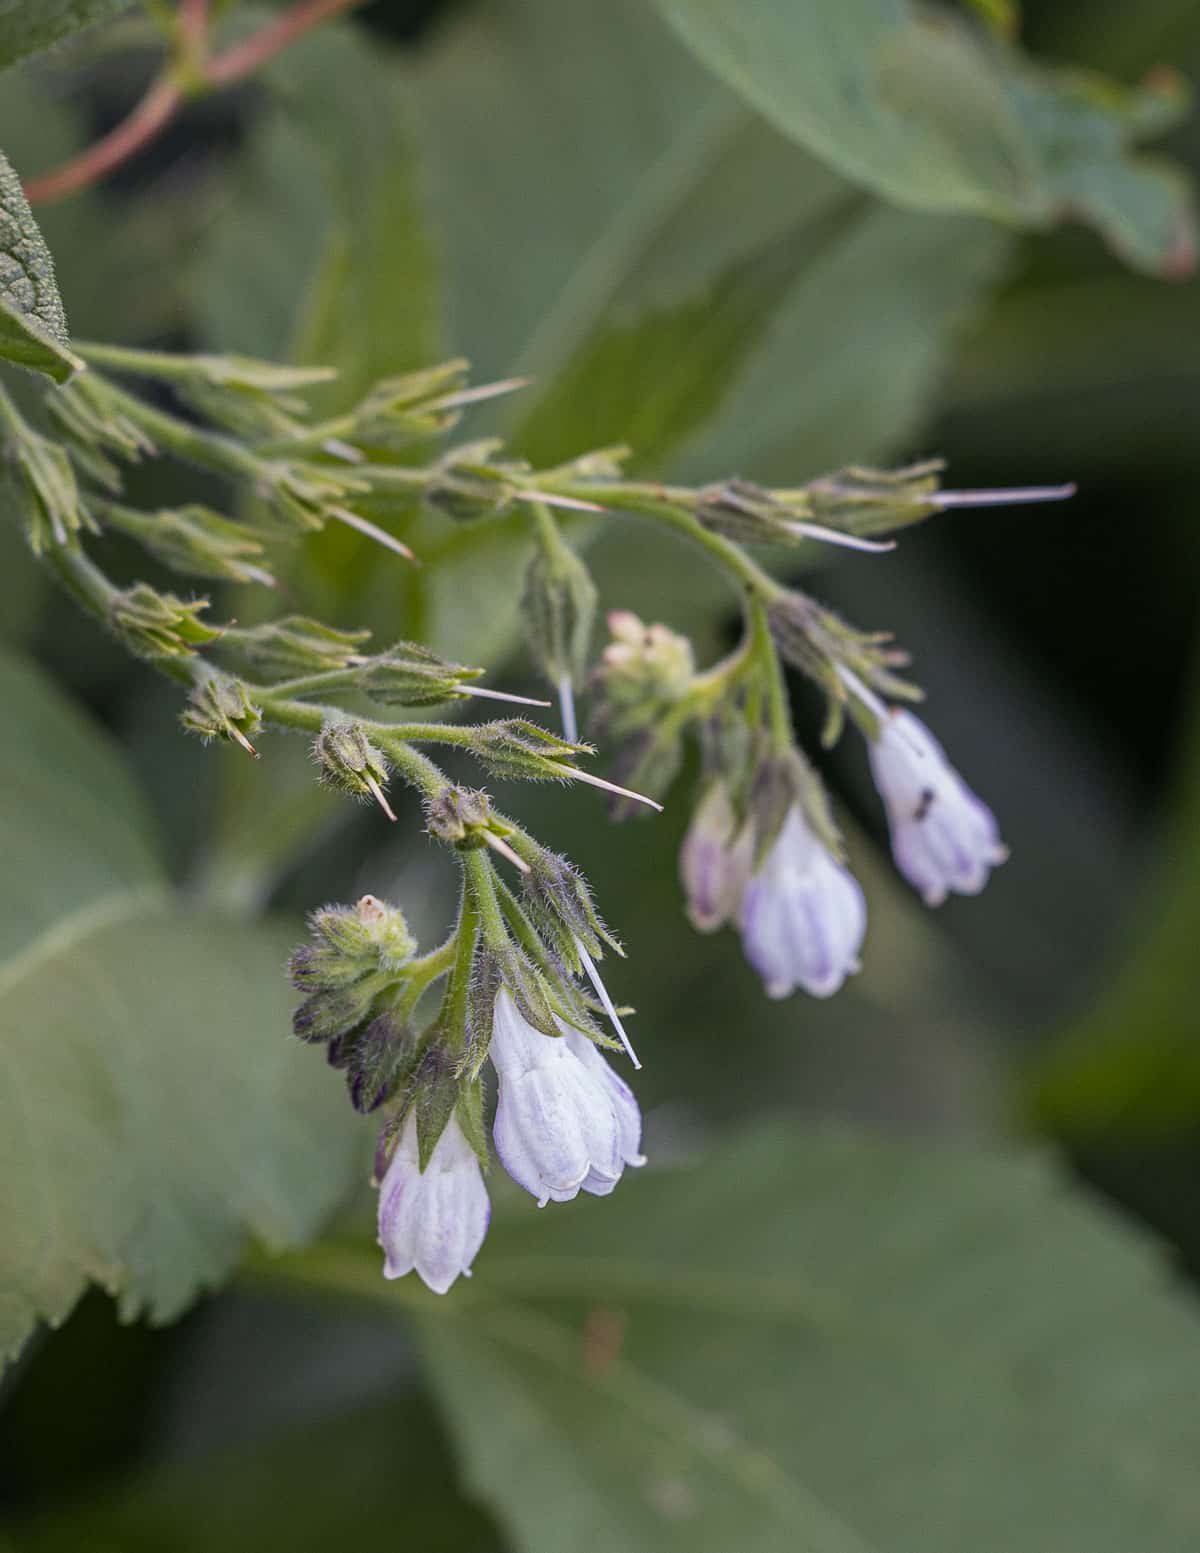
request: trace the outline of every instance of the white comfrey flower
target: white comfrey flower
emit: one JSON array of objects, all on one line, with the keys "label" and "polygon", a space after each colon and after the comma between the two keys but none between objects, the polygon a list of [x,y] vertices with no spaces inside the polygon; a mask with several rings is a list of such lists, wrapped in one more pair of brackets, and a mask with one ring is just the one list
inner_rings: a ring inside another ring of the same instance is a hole
[{"label": "white comfrey flower", "polygon": [[[607,1093],[616,1120],[618,1149],[621,1165],[642,1166],[646,1158],[640,1151],[642,1124],[641,1112],[632,1090],[616,1073],[595,1043],[581,1032],[563,1024],[564,1038],[577,1058],[599,1081]],[[614,1179],[592,1172],[582,1181],[583,1189],[595,1195],[609,1195],[616,1183]]]},{"label": "white comfrey flower", "polygon": [[471,1265],[485,1237],[490,1217],[490,1205],[480,1163],[453,1115],[435,1147],[425,1170],[420,1171],[415,1112],[410,1112],[380,1188],[378,1211],[379,1241],[386,1254],[384,1276],[392,1280],[415,1270],[429,1288],[444,1295],[460,1274],[470,1276]]},{"label": "white comfrey flower", "polygon": [[500,1081],[494,1131],[497,1153],[507,1173],[543,1206],[548,1202],[574,1199],[581,1188],[600,1194],[612,1188],[624,1168],[622,1134],[609,1086],[592,1066],[583,1062],[566,1036],[554,1037],[543,1034],[523,1017],[506,987],[496,995],[490,1056]]},{"label": "white comfrey flower", "polygon": [[893,710],[881,720],[881,731],[868,750],[873,777],[886,808],[896,866],[931,907],[942,903],[949,892],[976,894],[985,886],[992,867],[1004,862],[1007,856],[993,813],[966,785],[947,759],[941,746],[920,720],[906,710]]},{"label": "white comfrey flower", "polygon": [[749,825],[738,826],[737,817],[725,782],[715,781],[699,802],[680,849],[679,873],[686,896],[688,917],[698,932],[713,932],[737,917],[752,864],[753,838]]},{"label": "white comfrey flower", "polygon": [[813,831],[800,805],[794,802],[760,868],[751,876],[742,901],[741,923],[744,951],[763,981],[769,998],[788,997],[799,985],[815,997],[830,997],[859,966],[858,956],[866,928],[866,903],[858,882]]}]

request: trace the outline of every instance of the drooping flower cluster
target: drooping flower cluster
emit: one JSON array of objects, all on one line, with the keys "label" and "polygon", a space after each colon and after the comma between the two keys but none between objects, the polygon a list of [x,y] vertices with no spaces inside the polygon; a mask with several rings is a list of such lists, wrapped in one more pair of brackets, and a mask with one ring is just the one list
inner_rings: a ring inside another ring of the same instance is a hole
[{"label": "drooping flower cluster", "polygon": [[[293,1021],[298,1036],[326,1044],[331,1064],[346,1069],[352,1100],[359,1109],[385,1111],[377,1161],[379,1237],[389,1279],[415,1271],[431,1290],[442,1294],[470,1270],[487,1232],[491,1208],[484,1173],[489,1166],[484,1071],[489,1062],[498,1086],[491,1135],[502,1168],[541,1205],[572,1200],[581,1192],[607,1197],[628,1166],[641,1166],[641,1115],[635,1097],[600,1049],[617,1044],[598,1027],[584,977],[591,979],[623,1043],[628,1039],[594,965],[604,942],[614,942],[595,912],[585,881],[569,864],[509,827],[517,846],[504,853],[524,870],[523,899],[511,893],[469,835],[493,819],[483,805],[451,790],[437,807],[437,823],[453,808],[469,853],[460,919],[445,946],[419,958],[399,910],[366,896],[351,908],[326,908],[312,916],[312,942],[295,951],[292,978],[306,996]],[[440,1008],[421,1029],[417,1010],[425,991],[444,976],[448,978]]]}]

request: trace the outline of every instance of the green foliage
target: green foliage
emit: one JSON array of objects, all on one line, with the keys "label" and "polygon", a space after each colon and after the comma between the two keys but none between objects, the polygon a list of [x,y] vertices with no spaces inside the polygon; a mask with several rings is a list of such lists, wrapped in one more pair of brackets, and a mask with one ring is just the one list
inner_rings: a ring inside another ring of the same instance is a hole
[{"label": "green foliage", "polygon": [[660,8],[692,48],[775,124],[851,176],[902,204],[935,210],[962,209],[1041,228],[1071,213],[1091,221],[1129,263],[1156,272],[1186,273],[1194,263],[1195,233],[1188,188],[1181,174],[1130,152],[1130,145],[1177,119],[1187,100],[1182,84],[1172,79],[1127,92],[1096,76],[1038,67],[1002,41],[971,28],[949,11],[922,9],[908,0],[849,0],[831,23],[819,10],[779,0],[749,0],[733,9],[715,0],[659,0]]},{"label": "green foliage", "polygon": [[[1194,1545],[1200,1510],[1193,1485],[1196,1315],[1168,1285],[1160,1259],[1104,1215],[1075,1201],[1043,1159],[1020,1151],[931,1147],[833,1131],[770,1126],[690,1167],[650,1172],[602,1205],[581,1202],[545,1217],[512,1212],[495,1225],[472,1284],[443,1301],[414,1296],[424,1351],[465,1464],[469,1492],[494,1509],[523,1553],[556,1553],[576,1545],[600,1553],[728,1552],[893,1553],[1019,1553],[1032,1547],[1084,1553],[1180,1553]],[[303,1266],[316,1285],[392,1301],[365,1247],[311,1252]]]},{"label": "green foliage", "polygon": [[53,262],[24,195],[16,173],[0,151],[0,358],[43,372],[62,383],[83,365],[69,350],[66,317],[55,279]]},{"label": "green foliage", "polygon": [[50,47],[82,29],[113,18],[130,7],[134,0],[0,0],[0,71],[29,55]]},{"label": "green foliage", "polygon": [[7,886],[0,894],[0,1003],[10,1075],[2,1104],[0,1226],[0,1353],[13,1354],[39,1318],[61,1322],[90,1280],[116,1294],[126,1318],[145,1310],[158,1321],[175,1316],[200,1290],[226,1278],[249,1235],[278,1247],[305,1240],[337,1202],[348,1181],[352,1141],[334,1092],[283,1038],[292,1002],[282,974],[287,934],[222,921],[173,902],[140,797],[112,749],[40,675],[7,660],[0,667],[0,711],[7,733],[0,761],[0,820]]}]

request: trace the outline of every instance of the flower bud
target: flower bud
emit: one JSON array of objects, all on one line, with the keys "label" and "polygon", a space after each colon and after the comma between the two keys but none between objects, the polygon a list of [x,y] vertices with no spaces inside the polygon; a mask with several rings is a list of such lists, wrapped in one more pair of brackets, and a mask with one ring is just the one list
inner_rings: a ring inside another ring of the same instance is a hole
[{"label": "flower bud", "polygon": [[362,660],[361,647],[371,637],[368,630],[340,631],[304,616],[290,615],[250,628],[240,628],[229,633],[230,640],[251,663],[279,672],[304,674],[344,668]]},{"label": "flower bud", "polygon": [[611,611],[607,622],[612,637],[592,678],[599,695],[597,723],[618,738],[657,724],[665,710],[684,696],[695,673],[694,655],[690,641],[661,624],[647,626],[631,611]]},{"label": "flower bud", "polygon": [[804,498],[805,516],[845,532],[863,536],[886,533],[924,520],[939,510],[936,498],[945,462],[936,458],[889,472],[858,466],[848,466],[811,482],[796,496]]},{"label": "flower bud", "polygon": [[767,610],[773,640],[784,660],[805,674],[826,693],[828,715],[822,741],[831,746],[840,734],[847,697],[842,671],[847,669],[878,691],[905,699],[919,698],[921,691],[892,671],[910,661],[907,653],[891,645],[894,640],[890,632],[867,633],[858,631],[799,590],[787,590],[772,600]]},{"label": "flower bud", "polygon": [[565,683],[578,688],[586,668],[597,599],[597,590],[585,564],[564,540],[556,524],[550,520],[526,571],[523,603],[526,638],[535,661],[553,686]]},{"label": "flower bud", "polygon": [[250,535],[244,526],[198,504],[146,513],[112,502],[103,502],[101,512],[105,527],[132,536],[153,556],[174,571],[187,575],[275,586],[275,580],[269,571],[252,559],[262,556],[265,547]]},{"label": "flower bud", "polygon": [[415,1032],[407,1022],[400,1019],[394,1010],[385,1010],[360,1029],[331,1043],[329,1058],[331,1065],[344,1069],[351,1101],[357,1111],[366,1115],[395,1096],[412,1078],[418,1064],[419,1048]]},{"label": "flower bud", "polygon": [[601,958],[605,943],[619,954],[623,953],[619,942],[610,932],[596,910],[589,885],[579,870],[564,857],[534,843],[526,841],[517,848],[529,871],[522,880],[524,901],[534,925],[549,942],[561,960],[575,971],[579,970],[578,944],[582,944],[590,955]]},{"label": "flower bud", "polygon": [[378,971],[393,975],[401,970],[417,949],[401,909],[366,894],[353,906],[324,907],[310,914],[309,923],[312,942],[294,952],[289,967],[294,985],[303,992],[321,988],[335,988]]},{"label": "flower bud", "polygon": [[487,439],[454,448],[434,466],[421,494],[425,505],[433,511],[457,521],[467,521],[500,515],[511,505],[516,480],[523,471],[523,465],[492,463],[492,457],[502,445],[497,439]]},{"label": "flower bud", "polygon": [[383,788],[388,776],[388,766],[383,753],[370,742],[361,724],[345,718],[338,718],[328,721],[314,740],[313,749],[314,757],[321,769],[321,780],[355,796],[372,798],[394,822],[395,816],[388,804]]},{"label": "flower bud", "polygon": [[363,691],[381,703],[423,706],[464,698],[463,683],[481,677],[483,670],[452,663],[420,644],[402,641],[395,644],[385,652],[367,659],[356,674],[356,682]]},{"label": "flower bud", "polygon": [[105,454],[110,451],[126,462],[138,463],[144,454],[153,455],[157,449],[144,430],[126,414],[113,388],[100,373],[90,371],[80,374],[55,394],[46,397],[47,410],[69,442],[76,459],[102,486],[111,491],[119,491],[122,485],[119,470]]},{"label": "flower bud", "polygon": [[27,540],[36,555],[54,546],[65,546],[73,534],[85,529],[96,531],[96,526],[80,500],[74,471],[66,451],[57,443],[38,434],[24,420],[6,395],[0,402],[0,468],[7,467],[6,482],[17,517],[24,524]]},{"label": "flower bud", "polygon": [[459,786],[448,786],[426,804],[426,827],[430,834],[449,845],[464,847],[482,844],[479,832],[490,828],[494,823],[487,795],[480,791],[467,789]]},{"label": "flower bud", "polygon": [[199,618],[208,607],[208,598],[185,601],[170,593],[161,593],[144,583],[138,583],[116,594],[109,604],[109,618],[114,628],[132,652],[148,658],[170,658],[190,656],[222,635],[220,628],[209,626]]},{"label": "flower bud", "polygon": [[769,492],[751,482],[735,478],[696,491],[693,514],[705,528],[741,544],[771,544],[786,543],[797,538],[791,531],[793,519],[787,508]]},{"label": "flower bud", "polygon": [[569,742],[525,719],[515,718],[477,725],[471,731],[470,750],[492,774],[501,778],[522,778],[536,780],[559,779],[573,774],[572,762],[578,755],[595,753],[591,746]]},{"label": "flower bud", "polygon": [[261,711],[250,700],[245,685],[239,680],[215,670],[209,670],[191,692],[188,705],[180,719],[186,731],[196,734],[206,741],[221,738],[238,744],[257,759],[257,752],[248,738],[261,727]]},{"label": "flower bud", "polygon": [[753,825],[739,821],[726,783],[719,778],[710,784],[697,806],[680,850],[679,871],[687,902],[687,914],[696,930],[705,933],[716,931],[726,923],[737,918],[753,858]]}]

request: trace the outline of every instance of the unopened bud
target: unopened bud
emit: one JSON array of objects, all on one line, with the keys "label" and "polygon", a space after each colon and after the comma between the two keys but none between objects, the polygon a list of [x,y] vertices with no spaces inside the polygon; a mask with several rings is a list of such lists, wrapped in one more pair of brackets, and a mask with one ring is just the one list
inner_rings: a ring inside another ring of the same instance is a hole
[{"label": "unopened bud", "polygon": [[74,471],[64,448],[39,434],[25,422],[6,395],[0,401],[3,417],[0,421],[0,448],[12,505],[25,528],[27,539],[36,555],[56,546],[65,546],[73,535],[84,529],[97,530],[80,498]]},{"label": "unopened bud", "polygon": [[153,556],[171,569],[187,575],[275,586],[272,574],[255,560],[263,554],[263,545],[253,538],[243,526],[197,503],[177,509],[162,509],[148,514],[113,502],[105,502],[100,509],[105,526],[133,537]]},{"label": "unopened bud", "polygon": [[[485,793],[458,786],[447,786],[426,804],[425,814],[427,831],[437,839],[457,847],[468,847],[482,844],[481,832],[489,829],[496,823],[491,813],[489,801]],[[510,833],[507,827],[503,827],[505,835]]]},{"label": "unopened bud", "polygon": [[377,971],[392,973],[399,971],[415,953],[416,945],[400,909],[367,894],[353,906],[324,907],[311,914],[309,921],[311,941],[293,953],[289,970],[294,984],[300,991],[337,987]]},{"label": "unopened bud", "polygon": [[686,694],[695,672],[695,659],[690,641],[661,624],[647,626],[630,611],[620,610],[609,613],[608,622],[611,639],[592,678],[599,695],[597,723],[618,738],[657,725],[665,711]]},{"label": "unopened bud", "polygon": [[578,689],[587,665],[598,592],[585,564],[563,538],[554,520],[547,519],[526,573],[523,602],[526,637],[535,661],[554,687],[566,683]]},{"label": "unopened bud", "polygon": [[329,1058],[332,1065],[345,1070],[348,1090],[354,1108],[364,1114],[369,1113],[394,1096],[410,1080],[417,1065],[419,1050],[415,1030],[392,1010],[384,1010],[356,1032],[331,1044]]},{"label": "unopened bud", "polygon": [[369,630],[339,631],[307,616],[291,615],[250,628],[238,628],[228,632],[228,639],[251,663],[277,671],[303,674],[344,668],[361,661],[362,646],[370,637]]},{"label": "unopened bud", "polygon": [[471,731],[470,750],[491,773],[501,778],[520,778],[536,780],[561,779],[579,775],[571,764],[578,756],[594,753],[591,746],[569,742],[525,719],[507,719],[475,726]]},{"label": "unopened bud", "polygon": [[493,463],[492,457],[502,444],[498,440],[490,439],[461,446],[452,450],[435,465],[422,493],[424,503],[432,510],[457,521],[468,521],[500,515],[511,505],[515,488],[526,470],[524,465]]},{"label": "unopened bud", "polygon": [[222,635],[221,629],[207,625],[200,617],[209,606],[207,598],[185,601],[170,593],[161,593],[143,582],[115,595],[109,605],[109,617],[114,628],[134,653],[149,658],[173,658],[193,655],[198,647],[207,645]]},{"label": "unopened bud", "polygon": [[313,747],[314,757],[321,768],[322,780],[354,795],[373,799],[391,821],[395,821],[396,817],[389,805],[383,789],[388,777],[388,767],[383,753],[370,742],[361,724],[348,719],[339,718],[327,722],[315,739]]},{"label": "unopened bud", "polygon": [[587,880],[568,859],[525,838],[520,844],[520,853],[528,868],[523,880],[523,897],[531,919],[542,934],[552,945],[561,960],[575,970],[579,969],[578,948],[580,944],[593,956],[601,958],[605,944],[620,954],[621,946],[598,915]]},{"label": "unopened bud", "polygon": [[126,462],[137,463],[145,455],[154,455],[156,448],[146,432],[125,412],[121,400],[110,384],[98,373],[91,371],[79,375],[57,393],[46,397],[47,409],[72,446],[77,461],[108,490],[120,490],[121,480],[119,470],[105,454],[112,453]]},{"label": "unopened bud", "polygon": [[249,739],[261,727],[261,710],[252,704],[245,686],[239,679],[211,669],[191,692],[188,706],[180,717],[185,730],[196,734],[206,741],[221,738],[237,743],[257,760],[259,754]]},{"label": "unopened bud", "polygon": [[356,677],[358,686],[373,698],[385,704],[432,705],[449,700],[464,698],[463,684],[481,676],[483,671],[451,662],[418,643],[399,642],[384,652],[368,659],[363,663]]}]

